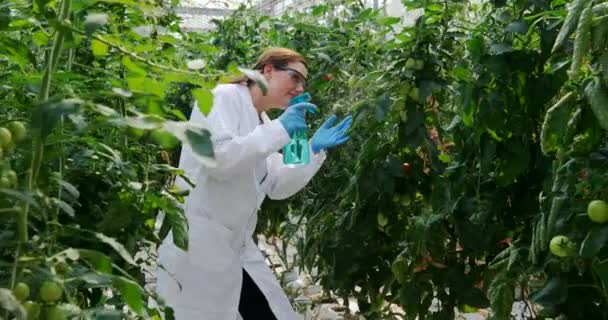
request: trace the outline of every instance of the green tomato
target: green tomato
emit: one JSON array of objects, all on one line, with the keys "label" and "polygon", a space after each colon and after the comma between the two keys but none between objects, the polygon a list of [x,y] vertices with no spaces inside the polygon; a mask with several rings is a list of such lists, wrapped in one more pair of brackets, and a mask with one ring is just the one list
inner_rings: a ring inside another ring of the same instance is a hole
[{"label": "green tomato", "polygon": [[61,298],[63,293],[61,288],[56,282],[50,281],[46,281],[42,283],[42,284],[39,291],[40,297],[44,302],[53,302],[57,301]]},{"label": "green tomato", "polygon": [[377,216],[377,222],[380,227],[385,227],[388,223],[389,222],[387,217],[381,213],[380,212]]},{"label": "green tomato", "polygon": [[27,130],[25,126],[22,122],[18,121],[14,121],[8,124],[8,128],[10,131],[15,141],[19,141],[23,140],[26,136]]},{"label": "green tomato", "polygon": [[17,182],[17,175],[15,171],[13,170],[9,170],[3,175],[9,180],[10,186],[14,186]]},{"label": "green tomato", "polygon": [[0,127],[0,146],[8,146],[11,144],[12,140],[12,135],[10,131],[6,128],[2,127]]},{"label": "green tomato", "polygon": [[11,186],[11,182],[8,177],[4,176],[0,177],[0,188],[10,188]]},{"label": "green tomato", "polygon": [[160,130],[156,130],[152,132],[151,137],[155,143],[166,149],[173,149],[180,145],[180,141],[171,134],[165,131]]},{"label": "green tomato", "polygon": [[414,69],[416,65],[416,60],[412,58],[408,58],[405,65],[405,68],[410,69]]},{"label": "green tomato", "polygon": [[608,205],[605,201],[599,200],[592,200],[588,205],[587,212],[590,219],[595,222],[600,223],[604,223],[608,221]]},{"label": "green tomato", "polygon": [[562,235],[559,235],[552,238],[550,242],[550,249],[551,253],[559,257],[565,257],[569,256],[573,254],[575,248],[575,244],[567,237]]},{"label": "green tomato", "polygon": [[28,285],[27,284],[23,282],[18,282],[13,289],[13,293],[16,299],[20,301],[24,301],[29,297],[30,293],[30,289]]},{"label": "green tomato", "polygon": [[27,320],[35,320],[39,319],[41,311],[40,305],[38,303],[30,301],[26,301],[23,305],[27,313]]},{"label": "green tomato", "polygon": [[132,137],[133,138],[140,138],[145,134],[145,130],[133,127],[129,127],[127,130],[128,135]]},{"label": "green tomato", "polygon": [[410,98],[417,102],[419,101],[419,89],[417,87],[413,87],[410,91],[409,94]]},{"label": "green tomato", "polygon": [[402,195],[401,200],[401,202],[400,200],[402,206],[405,207],[409,206],[411,203],[411,197],[408,195]]},{"label": "green tomato", "polygon": [[398,194],[394,194],[392,198],[392,200],[394,203],[398,203],[400,200],[400,198]]},{"label": "green tomato", "polygon": [[57,306],[51,306],[46,309],[46,320],[63,320],[67,319],[67,317],[63,309]]},{"label": "green tomato", "polygon": [[65,261],[61,261],[55,265],[55,269],[57,273],[64,276],[70,272],[70,266]]}]

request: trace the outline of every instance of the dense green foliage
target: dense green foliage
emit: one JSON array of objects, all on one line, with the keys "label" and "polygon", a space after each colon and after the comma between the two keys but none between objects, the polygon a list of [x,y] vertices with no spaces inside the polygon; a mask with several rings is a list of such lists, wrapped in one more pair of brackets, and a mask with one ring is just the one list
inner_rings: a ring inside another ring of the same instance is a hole
[{"label": "dense green foliage", "polygon": [[[606,199],[606,136],[602,128],[607,106],[604,100],[606,88],[604,65],[606,60],[605,3],[587,1],[577,5],[591,8],[561,24],[567,12],[564,1],[501,1],[477,5],[466,2],[404,1],[410,9],[423,8],[426,14],[413,25],[397,29],[400,20],[351,3],[341,9],[330,5],[318,6],[310,13],[271,19],[245,11],[221,24],[217,36],[226,61],[249,62],[263,46],[282,45],[304,52],[311,61],[312,77],[309,90],[324,113],[355,114],[352,143],[331,153],[329,162],[304,193],[286,203],[266,203],[261,230],[297,243],[303,267],[313,271],[323,287],[343,297],[356,296],[361,313],[372,319],[390,316],[388,302],[402,305],[408,318],[453,319],[455,307],[466,310],[491,306],[497,319],[509,318],[512,302],[523,299],[544,305],[541,317],[561,314],[573,319],[606,318],[607,305],[606,241],[608,227],[591,221],[585,212],[591,199]],[[549,241],[557,234],[569,235],[577,249],[565,259],[549,254]],[[442,302],[439,312],[428,312],[434,297]],[[551,107],[567,95],[561,107]]]},{"label": "dense green foliage", "polygon": [[[308,187],[291,200],[264,204],[259,230],[297,244],[301,265],[311,271],[324,288],[342,297],[355,296],[362,314],[369,319],[391,318],[388,302],[402,306],[408,319],[454,319],[454,309],[492,308],[496,320],[509,318],[513,301],[523,300],[544,306],[537,318],[564,316],[569,319],[608,319],[608,226],[602,205],[587,208],[592,200],[608,200],[608,149],[606,145],[608,110],[608,6],[605,1],[577,0],[492,1],[487,3],[427,0],[403,1],[409,9],[422,8],[425,14],[412,25],[402,26],[401,20],[346,0],[314,7],[310,12],[270,18],[243,8],[208,33],[182,34],[170,3],[154,4],[132,0],[40,1],[11,0],[0,5],[0,105],[4,108],[0,120],[13,141],[23,135],[15,121],[26,123],[27,137],[7,144],[7,133],[0,130],[2,147],[0,284],[16,291],[0,290],[1,306],[17,318],[26,309],[50,319],[58,312],[94,316],[151,318],[159,312],[145,303],[148,296],[141,267],[150,261],[133,256],[159,242],[171,228],[178,244],[187,249],[187,226],[179,204],[184,194],[172,187],[179,141],[204,156],[210,156],[207,132],[178,121],[186,119],[193,98],[206,113],[212,102],[209,91],[224,72],[251,65],[263,47],[287,45],[309,58],[311,75],[307,88],[323,115],[310,118],[312,129],[331,113],[355,115],[351,143],[331,152],[326,164]],[[155,222],[160,211],[165,215],[163,227],[156,233]],[[26,297],[22,283],[31,291],[21,304],[13,296]],[[429,311],[434,298],[441,302],[439,310]],[[52,286],[57,284],[63,293],[57,298]]]}]

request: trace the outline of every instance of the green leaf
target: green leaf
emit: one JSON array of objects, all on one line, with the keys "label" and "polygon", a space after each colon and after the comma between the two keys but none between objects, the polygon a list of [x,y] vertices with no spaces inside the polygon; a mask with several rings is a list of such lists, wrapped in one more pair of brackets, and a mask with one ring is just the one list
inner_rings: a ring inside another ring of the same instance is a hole
[{"label": "green leaf", "polygon": [[572,32],[576,29],[581,14],[583,10],[591,0],[575,0],[570,8],[567,9],[567,15],[552,48],[552,53],[559,49]]},{"label": "green leaf", "polygon": [[482,37],[478,36],[467,41],[466,45],[468,50],[471,54],[474,61],[478,61],[481,57],[483,54],[485,43],[484,45],[484,40]]},{"label": "green leaf", "polygon": [[438,157],[440,161],[447,164],[450,163],[451,159],[450,155],[446,153],[442,153],[444,154],[440,154]]},{"label": "green leaf", "polygon": [[389,26],[401,22],[401,18],[397,17],[383,17],[378,19],[378,23],[382,25]]},{"label": "green leaf", "polygon": [[595,226],[591,229],[582,243],[580,251],[580,255],[584,257],[592,257],[596,255],[608,242],[608,225],[601,225],[599,226]]},{"label": "green leaf", "polygon": [[360,20],[364,20],[372,16],[373,12],[374,12],[372,8],[366,8],[359,13],[357,18]]},{"label": "green leaf", "polygon": [[505,30],[514,33],[516,33],[524,35],[528,32],[528,28],[527,24],[523,21],[516,21],[509,23],[505,28]]},{"label": "green leaf", "polygon": [[0,189],[0,193],[1,193],[9,197],[22,202],[26,203],[35,208],[40,208],[39,204],[37,202],[31,193],[29,193],[18,191],[7,189]]},{"label": "green leaf", "polygon": [[384,95],[380,96],[376,102],[376,106],[375,111],[376,120],[380,122],[383,121],[390,110],[391,102],[390,98],[388,94],[382,94]]},{"label": "green leaf", "polygon": [[205,122],[198,123],[184,122],[166,121],[163,126],[164,131],[165,131],[181,141],[184,147],[193,151],[195,156],[197,156],[198,160],[211,165],[215,165],[214,161],[212,160],[213,154],[212,146],[210,138],[210,134]]},{"label": "green leaf", "polygon": [[211,135],[209,131],[204,129],[200,129],[188,128],[186,131],[186,138],[187,142],[192,150],[196,153],[201,156],[210,157],[214,157],[213,145],[211,141]]},{"label": "green leaf", "polygon": [[0,56],[5,56],[11,61],[18,64],[23,66],[29,63],[35,66],[36,62],[35,56],[32,53],[29,48],[24,42],[9,38],[5,37],[0,37]]},{"label": "green leaf", "polygon": [[491,303],[491,309],[495,314],[497,319],[507,319],[510,317],[514,300],[514,290],[512,281],[506,273],[499,273],[492,281],[488,289],[488,296]]},{"label": "green leaf", "polygon": [[111,278],[111,277],[105,274],[100,274],[96,272],[88,272],[86,273],[81,275],[77,277],[77,279],[83,281],[88,284],[92,287],[105,287],[111,284],[112,283]]},{"label": "green leaf", "polygon": [[141,67],[135,62],[132,61],[130,57],[125,55],[122,59],[121,61],[123,65],[126,68],[135,75],[142,76],[146,77],[147,73],[146,70]]},{"label": "green leaf", "polygon": [[126,317],[125,316],[120,310],[111,309],[99,308],[95,310],[95,320],[122,320]]},{"label": "green leaf", "polygon": [[152,132],[151,137],[154,141],[154,142],[160,146],[165,149],[171,150],[176,148],[179,144],[180,143],[179,139],[176,138],[175,135],[169,132],[162,130],[156,130]]},{"label": "green leaf", "polygon": [[168,112],[176,117],[177,119],[181,121],[188,121],[188,119],[184,114],[183,112],[177,109],[173,109]]},{"label": "green leaf", "polygon": [[43,13],[46,7],[51,1],[52,0],[34,0],[33,3],[33,8],[35,13]]},{"label": "green leaf", "polygon": [[328,28],[323,26],[305,23],[295,23],[294,26],[296,29],[307,32],[316,33],[331,33],[331,30]]},{"label": "green leaf", "polygon": [[56,179],[57,183],[75,199],[79,198],[80,194],[78,190],[75,186],[68,182],[64,180],[60,179]]},{"label": "green leaf", "polygon": [[213,106],[213,95],[209,90],[202,88],[199,88],[192,90],[192,93],[197,102],[198,107],[201,112],[202,113],[206,116],[208,115],[211,110]]},{"label": "green leaf", "polygon": [[59,100],[56,99],[52,100],[47,100],[34,109],[32,113],[31,128],[35,130],[39,130],[41,137],[44,138],[50,134],[61,118],[81,112],[84,101],[77,99],[67,99]]},{"label": "green leaf", "polygon": [[98,251],[86,249],[78,249],[79,254],[81,258],[87,261],[92,264],[95,269],[100,272],[111,274],[112,272],[112,261],[109,257],[102,253]]},{"label": "green leaf", "polygon": [[148,130],[154,130],[162,128],[163,124],[166,121],[162,117],[154,115],[143,115],[136,117],[129,117],[112,119],[111,123],[120,126],[127,126],[132,127],[137,129]]},{"label": "green leaf", "polygon": [[113,284],[120,292],[123,298],[127,303],[132,310],[139,315],[142,315],[144,306],[143,294],[143,290],[137,283],[123,277],[118,276],[113,278]]},{"label": "green leaf", "polygon": [[104,43],[94,39],[91,41],[91,45],[92,51],[94,56],[98,57],[105,56],[109,53],[109,46]]},{"label": "green leaf", "polygon": [[189,247],[188,226],[187,219],[183,211],[176,208],[168,210],[164,213],[166,214],[164,223],[167,223],[171,230],[173,238],[173,242],[177,247],[187,251]]},{"label": "green leaf", "polygon": [[462,109],[461,112],[461,119],[464,124],[469,127],[472,126],[475,112],[476,111],[476,107],[475,103],[473,99],[473,95],[474,85],[469,83],[463,83],[459,89],[459,103]]},{"label": "green leaf", "polygon": [[56,198],[52,198],[53,201],[60,209],[71,217],[73,217],[75,216],[75,212],[74,210],[69,204],[62,200]]},{"label": "green leaf", "polygon": [[559,277],[552,277],[547,280],[543,288],[531,294],[530,299],[534,302],[543,305],[558,305],[563,303],[567,300],[568,296],[568,279]]},{"label": "green leaf", "polygon": [[494,54],[495,55],[499,55],[504,53],[513,52],[515,49],[508,43],[495,43],[490,45],[490,50],[489,48],[490,53]]},{"label": "green leaf", "polygon": [[0,7],[0,30],[4,30],[4,29],[8,28],[11,19],[10,8],[8,7]]},{"label": "green leaf", "polygon": [[201,86],[204,86],[205,84],[202,78],[197,77],[193,77],[191,74],[179,73],[172,73],[168,72],[170,73],[164,73],[162,78],[164,83],[174,82],[183,83],[188,83]]},{"label": "green leaf", "polygon": [[312,14],[315,16],[319,16],[326,13],[329,9],[330,8],[326,5],[318,5],[314,7],[313,6]]},{"label": "green leaf", "polygon": [[165,95],[165,85],[160,82],[148,77],[128,77],[127,80],[128,86],[131,91],[136,92],[153,95],[163,99]]},{"label": "green leaf", "polygon": [[576,96],[573,92],[569,92],[550,108],[547,112],[544,119],[541,130],[541,140],[540,138],[542,152],[546,154],[559,150],[562,146],[561,140],[565,133],[569,121],[574,110],[572,101],[574,101]]},{"label": "green leaf", "polygon": [[35,44],[40,47],[45,46],[46,46],[49,40],[49,36],[43,31],[39,31],[41,30],[34,32],[32,35],[32,39],[34,43]]},{"label": "green leaf", "polygon": [[596,275],[601,279],[605,286],[608,286],[608,260],[602,261],[604,262],[595,261],[592,267]]},{"label": "green leaf", "polygon": [[597,120],[600,125],[604,130],[608,131],[608,95],[607,91],[599,77],[594,77],[592,81],[588,83],[584,90],[585,95]]},{"label": "green leaf", "polygon": [[96,237],[104,243],[108,244],[111,247],[128,263],[134,266],[137,266],[134,260],[130,254],[123,245],[116,240],[116,239],[108,237],[101,233],[94,233]]},{"label": "green leaf", "polygon": [[[106,211],[106,213],[101,220],[97,223],[96,228],[99,231],[108,234],[117,234],[129,229],[128,228],[134,218],[134,215],[125,214],[123,213],[133,211],[135,209],[128,204],[118,203],[112,203]],[[129,186],[133,186],[134,183],[129,183]]]},{"label": "green leaf", "polygon": [[157,9],[153,2],[148,1],[136,0],[97,0],[94,2],[113,3],[118,4],[122,4],[128,6],[129,6],[137,10],[150,11]]},{"label": "green leaf", "polygon": [[486,297],[479,289],[475,288],[472,275],[464,273],[464,268],[459,266],[457,267],[450,267],[447,271],[446,277],[449,277],[448,282],[449,291],[454,293],[460,304],[466,304],[473,307],[480,308],[488,307],[490,302]]},{"label": "green leaf", "polygon": [[471,79],[471,73],[469,69],[465,67],[461,66],[458,66],[451,70],[451,75],[455,78],[462,81],[467,81]]}]

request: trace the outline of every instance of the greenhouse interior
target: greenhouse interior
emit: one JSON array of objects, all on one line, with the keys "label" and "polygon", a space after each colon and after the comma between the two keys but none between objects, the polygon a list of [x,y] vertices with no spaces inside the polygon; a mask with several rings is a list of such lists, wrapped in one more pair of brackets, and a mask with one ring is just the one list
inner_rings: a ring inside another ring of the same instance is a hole
[{"label": "greenhouse interior", "polygon": [[97,319],[212,320],[608,320],[608,0],[2,0],[0,8],[0,319],[37,320]]}]

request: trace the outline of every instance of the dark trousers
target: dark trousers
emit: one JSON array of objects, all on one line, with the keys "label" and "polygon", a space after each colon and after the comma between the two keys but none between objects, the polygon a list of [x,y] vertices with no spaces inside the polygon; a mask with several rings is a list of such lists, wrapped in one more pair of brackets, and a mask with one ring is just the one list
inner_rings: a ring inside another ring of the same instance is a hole
[{"label": "dark trousers", "polygon": [[273,313],[266,298],[259,288],[247,272],[243,268],[243,279],[239,305],[239,312],[244,320],[277,320],[276,316]]}]

